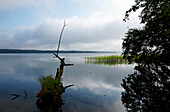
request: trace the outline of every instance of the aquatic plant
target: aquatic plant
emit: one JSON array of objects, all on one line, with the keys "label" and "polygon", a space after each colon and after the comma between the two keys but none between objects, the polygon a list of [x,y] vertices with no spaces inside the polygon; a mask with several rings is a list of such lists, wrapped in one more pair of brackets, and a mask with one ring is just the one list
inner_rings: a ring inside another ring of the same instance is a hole
[{"label": "aquatic plant", "polygon": [[109,56],[103,56],[89,57],[85,57],[85,63],[90,64],[100,64],[103,65],[101,64],[106,65],[111,65],[124,64],[128,64],[128,60],[127,59],[123,59],[123,56],[116,55],[113,55]]},{"label": "aquatic plant", "polygon": [[56,81],[56,79],[51,76],[53,75],[48,75],[50,76],[45,76],[40,79],[39,80],[39,81],[41,85],[41,91],[42,95],[44,95],[48,93],[52,93],[54,95],[58,95],[62,93],[64,89],[62,85],[61,84],[61,77],[58,77]]}]

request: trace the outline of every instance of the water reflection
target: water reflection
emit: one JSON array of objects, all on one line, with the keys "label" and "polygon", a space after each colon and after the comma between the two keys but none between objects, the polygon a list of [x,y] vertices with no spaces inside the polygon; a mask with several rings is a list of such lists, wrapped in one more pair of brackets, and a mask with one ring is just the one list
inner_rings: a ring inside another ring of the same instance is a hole
[{"label": "water reflection", "polygon": [[[74,84],[74,86],[66,90],[62,97],[66,103],[66,104],[62,106],[62,110],[66,112],[74,112],[87,111],[92,112],[96,111],[101,112],[103,111],[108,112],[113,112],[111,111],[120,112],[118,111],[124,112],[125,110],[121,102],[121,94],[122,88],[120,84],[125,75],[133,72],[133,65],[120,65],[112,66],[90,65],[84,63],[84,57],[89,56],[101,55],[99,54],[61,54],[61,56],[65,58],[67,63],[74,63],[75,65],[71,67],[64,68],[64,72],[62,78],[62,82],[64,87],[71,84]],[[43,76],[47,76],[50,74],[55,74],[51,76],[54,78],[57,70],[56,67],[60,67],[60,61],[53,58],[52,59],[53,55],[49,54],[15,54],[11,55],[5,54],[0,56],[0,100],[0,111],[4,112],[9,111],[25,112],[40,111],[36,107],[35,102],[38,100],[34,97],[41,88],[41,84],[37,81]],[[12,92],[21,96],[14,100],[10,100],[13,98]],[[27,99],[24,100],[25,95],[24,90],[28,93]]]},{"label": "water reflection", "polygon": [[149,64],[145,65],[141,64],[136,67],[137,72],[135,72],[124,79],[122,85],[125,90],[126,91],[122,92],[122,101],[125,106],[129,112],[135,111],[136,112],[169,112],[170,110],[170,86],[169,88],[170,82],[170,70],[168,66],[164,64],[157,64],[151,63],[153,64]]},{"label": "water reflection", "polygon": [[64,71],[64,67],[67,66],[71,66],[74,64],[66,64],[65,62],[65,58],[62,58],[54,53],[54,54],[60,61],[60,66],[57,70],[55,78],[52,77],[52,75],[46,76],[41,78],[39,81],[41,85],[41,90],[37,93],[36,97],[38,98],[36,102],[37,107],[37,109],[38,107],[41,112],[62,112],[62,110],[61,106],[64,104],[62,98],[62,94],[65,93],[65,89],[69,88],[70,87],[74,85],[69,85],[65,87],[63,85],[61,81],[61,77],[62,77]]},{"label": "water reflection", "polygon": [[63,87],[61,82],[59,80],[57,81],[53,78],[51,77],[53,76],[49,76],[45,77],[42,77],[42,79],[40,79],[41,86],[41,90],[37,93],[36,97],[38,98],[36,102],[37,108],[42,112],[62,112],[62,110],[61,106],[64,104],[62,98],[61,98],[63,93],[65,92],[65,88]]}]

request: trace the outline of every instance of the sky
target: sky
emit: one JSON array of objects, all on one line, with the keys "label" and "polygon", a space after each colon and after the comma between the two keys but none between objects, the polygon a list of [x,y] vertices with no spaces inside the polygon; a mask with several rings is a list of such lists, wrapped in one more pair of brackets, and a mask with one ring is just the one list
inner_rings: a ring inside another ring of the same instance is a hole
[{"label": "sky", "polygon": [[137,28],[141,26],[138,17],[139,13],[135,13],[131,14],[129,21],[125,22],[123,20],[126,11],[134,4],[134,0],[0,0],[0,49],[26,49],[49,50],[55,50],[57,49],[59,37],[65,20],[67,25],[64,30],[61,42],[60,50],[64,50],[105,51],[122,51],[122,42],[126,32],[127,32],[128,28]]}]

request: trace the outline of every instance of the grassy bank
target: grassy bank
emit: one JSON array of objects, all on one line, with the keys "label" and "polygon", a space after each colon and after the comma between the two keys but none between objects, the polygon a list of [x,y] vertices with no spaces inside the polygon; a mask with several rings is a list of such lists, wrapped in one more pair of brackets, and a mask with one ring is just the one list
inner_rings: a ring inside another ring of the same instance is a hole
[{"label": "grassy bank", "polygon": [[113,55],[111,56],[103,56],[89,57],[85,57],[85,63],[90,64],[97,64],[112,65],[123,64],[127,64],[128,62],[128,60],[124,59],[123,60],[123,56]]}]

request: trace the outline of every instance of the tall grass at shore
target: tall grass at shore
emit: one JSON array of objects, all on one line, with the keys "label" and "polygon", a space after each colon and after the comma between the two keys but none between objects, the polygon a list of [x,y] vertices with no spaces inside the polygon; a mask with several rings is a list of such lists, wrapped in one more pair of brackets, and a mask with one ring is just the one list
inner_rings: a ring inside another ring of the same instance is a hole
[{"label": "tall grass at shore", "polygon": [[111,65],[124,64],[128,64],[128,60],[127,59],[123,59],[123,56],[113,55],[109,56],[103,56],[89,57],[85,57],[85,63],[90,64],[100,64],[103,65],[101,64],[106,65]]}]

